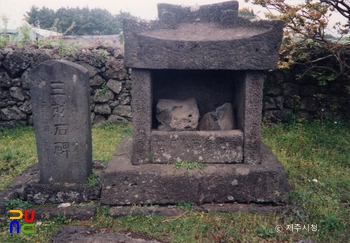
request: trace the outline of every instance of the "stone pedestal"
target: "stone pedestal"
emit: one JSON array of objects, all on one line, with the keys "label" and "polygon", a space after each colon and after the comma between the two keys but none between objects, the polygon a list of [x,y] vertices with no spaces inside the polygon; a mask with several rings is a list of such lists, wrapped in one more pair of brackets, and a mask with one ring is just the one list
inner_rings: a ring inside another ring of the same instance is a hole
[{"label": "stone pedestal", "polygon": [[132,153],[132,138],[125,138],[120,141],[120,144],[101,177],[102,183],[101,203],[109,205],[156,204],[174,204],[184,202],[194,202],[198,204],[216,202],[220,203],[233,202],[249,203],[250,202],[279,204],[287,202],[289,195],[289,185],[282,165],[263,143],[261,147],[262,157],[262,162],[260,165],[230,164],[209,164],[200,169],[195,169],[188,171],[184,168],[177,168],[171,164],[162,164],[132,165],[131,161]]}]

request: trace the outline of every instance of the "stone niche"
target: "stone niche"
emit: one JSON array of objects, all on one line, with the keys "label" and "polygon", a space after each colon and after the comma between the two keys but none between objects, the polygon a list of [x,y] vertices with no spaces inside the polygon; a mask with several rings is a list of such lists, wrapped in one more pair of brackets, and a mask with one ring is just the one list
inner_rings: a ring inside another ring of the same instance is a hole
[{"label": "stone niche", "polygon": [[[196,7],[187,7],[165,4],[158,4],[159,21],[144,21],[137,19],[128,19],[124,20],[125,48],[125,66],[132,69],[132,85],[133,133],[132,137],[121,140],[102,177],[101,203],[111,205],[152,204],[175,204],[180,202],[213,203],[240,202],[285,203],[289,196],[289,186],[282,165],[271,152],[261,141],[262,94],[265,69],[275,69],[278,58],[278,51],[282,38],[283,21],[251,21],[238,17],[238,4],[235,0],[221,3]],[[205,164],[201,169],[194,169],[186,172],[186,168],[176,168],[172,163],[177,161],[198,162]],[[226,121],[228,117],[233,117],[230,122]]]},{"label": "stone niche", "polygon": [[[244,91],[242,85],[244,79],[241,72],[228,70],[151,70],[152,96],[152,106],[150,111],[152,116],[150,138],[150,150],[152,154],[152,163],[170,163],[178,161],[194,161],[206,163],[243,163],[243,126],[242,116],[235,115],[243,112]],[[159,128],[159,119],[157,119],[157,104],[161,99],[176,100],[184,100],[195,99],[199,110],[199,119],[197,119],[197,127],[188,131],[171,130],[165,131]],[[213,111],[228,102],[236,120],[236,126],[229,130],[214,130],[208,129],[200,130],[199,125],[206,113],[213,112]],[[135,156],[136,161],[133,163],[141,163],[144,161],[138,161]]]},{"label": "stone niche", "polygon": [[[133,164],[156,163],[170,163],[178,161],[196,161],[204,163],[233,163],[260,164],[262,94],[264,75],[263,70],[275,68],[278,58],[278,50],[281,44],[283,23],[279,21],[251,21],[238,17],[238,2],[230,1],[217,4],[201,6],[197,8],[158,3],[159,20],[148,22],[129,18],[124,22],[125,44],[125,66],[133,68],[132,86],[133,106]],[[194,130],[186,131],[158,129],[157,104],[162,99],[184,100],[195,98],[201,119],[209,112],[213,112],[219,107],[227,103],[231,104],[234,123],[233,129],[222,131],[218,130],[204,131]]]}]

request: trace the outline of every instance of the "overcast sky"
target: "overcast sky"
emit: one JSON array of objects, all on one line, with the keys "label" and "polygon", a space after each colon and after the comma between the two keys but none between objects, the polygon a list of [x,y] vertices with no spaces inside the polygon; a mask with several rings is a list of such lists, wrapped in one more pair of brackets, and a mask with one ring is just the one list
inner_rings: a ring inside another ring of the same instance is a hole
[{"label": "overcast sky", "polygon": [[[199,5],[222,2],[226,0],[0,0],[0,16],[5,15],[10,18],[10,21],[14,23],[19,22],[23,19],[23,15],[28,11],[30,11],[31,6],[35,5],[40,8],[44,6],[56,10],[62,7],[78,7],[82,8],[85,7],[106,9],[113,14],[118,14],[120,10],[125,12],[129,12],[134,16],[144,19],[155,19],[157,16],[157,3],[161,2],[164,3],[169,3],[183,5]],[[260,12],[260,15],[263,16],[264,9],[258,6],[251,5],[244,2],[244,0],[239,0],[239,8],[248,7],[246,6],[253,8],[255,13]],[[338,16],[334,17],[332,22],[341,21],[345,21],[345,18]],[[287,3],[297,3],[302,2],[302,0],[286,0]]]},{"label": "overcast sky", "polygon": [[[0,10],[1,14],[5,14],[10,17],[17,18],[21,18],[26,11],[29,11],[31,6],[34,5],[38,6],[40,8],[44,6],[56,10],[62,7],[79,7],[100,8],[109,10],[113,14],[117,14],[121,10],[128,12],[135,16],[140,17],[144,19],[154,19],[157,15],[157,3],[161,2],[166,3],[170,3],[184,5],[206,4],[222,2],[224,0],[0,0]],[[242,0],[240,5],[244,4],[244,0]]]}]

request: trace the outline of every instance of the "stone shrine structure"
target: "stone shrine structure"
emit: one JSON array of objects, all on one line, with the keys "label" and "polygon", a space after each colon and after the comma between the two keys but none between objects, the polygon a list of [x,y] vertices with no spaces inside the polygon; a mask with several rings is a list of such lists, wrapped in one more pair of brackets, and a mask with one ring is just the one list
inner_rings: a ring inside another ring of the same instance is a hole
[{"label": "stone shrine structure", "polygon": [[[279,21],[258,21],[254,22],[238,17],[238,2],[232,1],[213,5],[203,6],[196,10],[189,7],[185,8],[167,4],[158,4],[159,21],[149,23],[126,19],[124,28],[125,36],[125,66],[133,68],[133,87],[132,91],[133,101],[133,164],[140,164],[152,162],[166,163],[180,161],[197,161],[207,163],[233,163],[260,164],[262,94],[264,75],[263,70],[275,68],[278,58],[278,50],[281,43],[283,23]],[[155,107],[160,99],[187,99],[196,98],[201,117],[227,102],[232,104],[237,127],[231,131],[169,132],[160,131],[156,130]],[[148,160],[148,153],[152,153],[152,161]],[[197,149],[190,144],[198,144]],[[213,153],[218,156],[212,157]]]},{"label": "stone shrine structure", "polygon": [[[289,195],[289,186],[281,164],[261,141],[261,119],[264,70],[275,68],[278,58],[278,52],[282,38],[283,21],[251,21],[238,17],[238,2],[230,1],[196,8],[165,4],[158,4],[159,21],[143,21],[135,19],[124,20],[125,48],[125,66],[132,69],[133,138],[122,140],[102,177],[102,203],[112,205],[149,204],[169,204],[189,201],[199,203],[222,202],[269,202],[278,203],[285,202]],[[184,161],[188,163],[199,162],[206,166],[186,173],[182,170],[176,170],[172,163]],[[189,125],[179,124],[187,121]],[[199,121],[205,117],[205,121]]]},{"label": "stone shrine structure", "polygon": [[88,70],[78,65],[68,61],[61,61],[51,60],[42,63],[35,68],[30,73],[31,85],[30,90],[32,99],[33,115],[40,171],[40,183],[86,183],[88,177],[92,171],[92,151],[91,130],[90,107],[90,96],[89,77]]}]

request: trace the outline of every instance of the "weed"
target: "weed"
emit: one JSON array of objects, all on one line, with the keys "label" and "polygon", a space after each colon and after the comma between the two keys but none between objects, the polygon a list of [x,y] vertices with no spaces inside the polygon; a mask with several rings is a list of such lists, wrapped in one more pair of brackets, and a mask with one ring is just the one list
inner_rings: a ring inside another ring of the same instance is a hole
[{"label": "weed", "polygon": [[2,32],[0,39],[0,48],[2,48],[6,47],[6,45],[10,43],[10,37],[7,32],[8,32],[8,30],[7,26],[9,22],[10,19],[5,15],[1,15],[0,18],[1,21],[3,25]]},{"label": "weed", "polygon": [[345,89],[346,89],[348,94],[350,95],[350,85],[345,85]]},{"label": "weed", "polygon": [[338,228],[340,224],[339,219],[332,213],[329,214],[327,214],[323,217],[325,218],[320,221],[321,225],[321,227],[326,229],[329,230],[334,230]]},{"label": "weed", "polygon": [[177,208],[178,208],[182,209],[186,211],[190,211],[193,205],[194,207],[195,203],[193,202],[185,202],[183,203],[179,203],[177,204]]},{"label": "weed", "polygon": [[[99,130],[100,129],[111,132],[116,132],[117,128],[112,122],[108,121],[105,122],[98,126]],[[95,127],[96,129],[97,127],[97,126]]]},{"label": "weed", "polygon": [[62,40],[64,39],[60,39],[59,42],[59,54],[61,57],[65,57],[67,55],[66,48],[67,45],[65,41]]},{"label": "weed", "polygon": [[98,96],[102,96],[105,95],[108,89],[107,84],[108,83],[104,82],[101,87],[101,88],[98,92]]},{"label": "weed", "polygon": [[95,48],[94,52],[95,52],[102,56],[102,57],[106,58],[110,55],[109,54],[106,50],[101,49],[97,49],[97,51]]},{"label": "weed", "polygon": [[109,207],[99,207],[97,211],[97,217],[95,217],[94,222],[94,223],[100,227],[111,227],[115,226],[115,220],[111,217],[108,215]]},{"label": "weed", "polygon": [[123,126],[122,129],[122,133],[123,137],[132,136],[132,127],[129,125],[125,124],[124,128]]},{"label": "weed", "polygon": [[196,162],[180,161],[176,161],[174,164],[175,168],[177,169],[181,168],[185,168],[186,170],[186,174],[189,174],[190,171],[194,169],[202,169],[204,165],[202,164],[204,163]]},{"label": "weed", "polygon": [[46,39],[44,40],[38,40],[38,43],[37,43],[40,49],[41,47],[41,49],[44,48],[53,49],[55,46],[54,41]]},{"label": "weed", "polygon": [[149,162],[153,162],[153,154],[154,153],[150,152],[148,154],[148,160]]},{"label": "weed", "polygon": [[19,32],[20,30],[21,36],[20,43],[23,44],[31,42],[30,33],[31,29],[32,29],[27,23],[23,23],[21,27],[19,27]]},{"label": "weed", "polygon": [[5,48],[10,42],[9,38],[0,37],[0,48]]},{"label": "weed", "polygon": [[87,184],[90,186],[95,186],[99,185],[99,174],[93,170],[92,169],[92,173],[89,175]]},{"label": "weed", "polygon": [[6,211],[8,211],[12,209],[29,209],[33,207],[33,205],[24,200],[20,198],[18,198],[16,199],[10,200],[5,202]]},{"label": "weed", "polygon": [[61,37],[58,42],[59,51],[59,55],[62,57],[65,57],[71,55],[73,53],[77,52],[77,48],[72,44],[67,44]]},{"label": "weed", "polygon": [[103,206],[105,207],[101,207],[101,212],[102,212],[104,216],[108,216],[109,215],[109,211],[110,207],[108,206]]},{"label": "weed", "polygon": [[259,227],[256,230],[257,233],[259,237],[266,239],[269,238],[274,237],[276,233],[274,228],[273,227],[269,227],[269,229],[267,226],[263,225]]},{"label": "weed", "polygon": [[63,213],[58,213],[56,217],[53,220],[53,221],[55,224],[64,225],[69,223],[69,221]]},{"label": "weed", "polygon": [[119,37],[119,42],[122,44],[124,44],[124,34],[120,34]]}]

